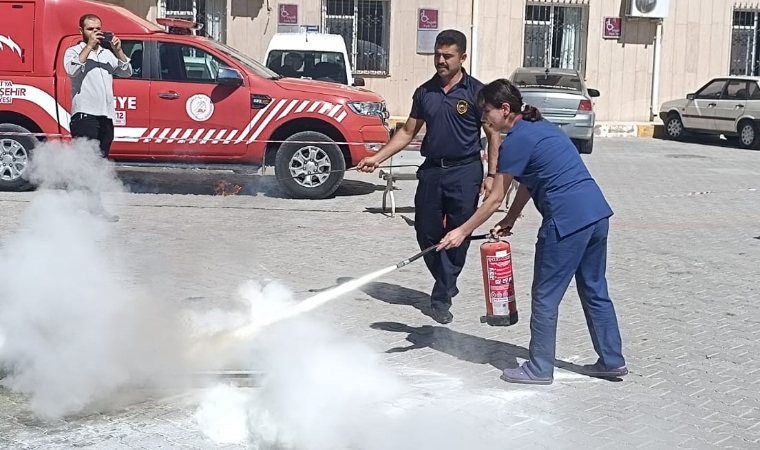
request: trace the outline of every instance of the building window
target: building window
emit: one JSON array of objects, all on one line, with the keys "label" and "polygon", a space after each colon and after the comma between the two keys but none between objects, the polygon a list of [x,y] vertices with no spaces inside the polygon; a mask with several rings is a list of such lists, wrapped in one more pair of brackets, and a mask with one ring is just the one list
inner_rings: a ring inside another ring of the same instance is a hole
[{"label": "building window", "polygon": [[731,57],[729,75],[735,75],[756,76],[760,71],[758,36],[759,29],[760,11],[742,10],[735,10],[734,14],[732,28]]},{"label": "building window", "polygon": [[525,26],[525,39],[524,66],[531,67],[548,67],[574,69],[583,75],[585,70],[588,16],[586,6],[566,6],[557,4],[537,3],[528,3],[526,7]]},{"label": "building window", "polygon": [[195,34],[208,37],[223,43],[226,42],[226,27],[227,5],[226,0],[159,0],[159,17],[174,18],[183,19],[202,24],[202,29],[192,32]]},{"label": "building window", "polygon": [[322,0],[322,28],[328,33],[341,34],[344,38],[354,73],[366,75],[387,75],[389,62],[388,54],[390,37],[390,0]]}]

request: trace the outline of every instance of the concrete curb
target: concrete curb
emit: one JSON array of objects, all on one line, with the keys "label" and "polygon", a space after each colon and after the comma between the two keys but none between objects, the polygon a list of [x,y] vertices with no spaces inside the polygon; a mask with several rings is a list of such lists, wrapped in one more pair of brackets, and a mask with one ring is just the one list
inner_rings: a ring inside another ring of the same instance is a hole
[{"label": "concrete curb", "polygon": [[[662,125],[655,122],[644,123],[622,122],[602,122],[595,125],[595,136],[600,138],[613,137],[628,137],[651,138],[659,136]],[[406,117],[392,117],[388,119],[390,127],[397,129],[401,128],[406,120]],[[424,133],[424,126],[421,132]]]},{"label": "concrete curb", "polygon": [[604,138],[605,137],[634,137],[651,138],[655,136],[655,129],[657,125],[654,123],[597,123],[595,126],[595,136]]}]

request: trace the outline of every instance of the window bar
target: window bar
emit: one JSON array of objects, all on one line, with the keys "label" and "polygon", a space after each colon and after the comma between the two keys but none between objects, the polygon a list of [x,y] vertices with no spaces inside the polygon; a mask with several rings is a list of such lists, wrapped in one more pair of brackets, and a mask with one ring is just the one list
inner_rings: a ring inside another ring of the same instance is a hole
[{"label": "window bar", "polygon": [[752,47],[751,65],[752,69],[751,72],[752,76],[757,76],[757,58],[756,54],[757,50],[757,44],[756,46],[757,41],[758,27],[758,13],[754,11],[753,16],[753,25],[752,42],[751,49]]},{"label": "window bar", "polygon": [[360,19],[359,16],[359,0],[353,0],[353,8],[352,15],[353,13],[352,28],[352,47],[351,49],[354,69],[352,70],[355,72],[359,70],[358,63],[358,23]]}]

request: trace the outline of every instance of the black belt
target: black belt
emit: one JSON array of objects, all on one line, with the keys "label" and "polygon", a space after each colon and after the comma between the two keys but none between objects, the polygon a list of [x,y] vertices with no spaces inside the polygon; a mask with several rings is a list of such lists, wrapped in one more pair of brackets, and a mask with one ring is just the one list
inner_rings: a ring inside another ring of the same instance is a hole
[{"label": "black belt", "polygon": [[472,163],[478,161],[482,160],[480,153],[477,153],[463,158],[455,159],[439,158],[441,159],[430,158],[426,158],[424,165],[431,165],[437,167],[442,167],[442,168],[458,166]]},{"label": "black belt", "polygon": [[73,120],[73,118],[78,118],[76,117],[84,118],[88,117],[99,118],[108,119],[108,117],[106,116],[98,116],[87,113],[79,112],[71,116]]}]

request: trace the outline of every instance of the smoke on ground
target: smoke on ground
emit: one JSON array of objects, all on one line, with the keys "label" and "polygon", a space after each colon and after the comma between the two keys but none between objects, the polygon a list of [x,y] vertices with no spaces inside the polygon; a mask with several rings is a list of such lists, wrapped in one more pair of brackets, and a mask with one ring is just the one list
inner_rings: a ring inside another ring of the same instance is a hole
[{"label": "smoke on ground", "polygon": [[119,244],[113,235],[115,224],[106,222],[88,212],[98,193],[109,193],[103,199],[106,208],[113,213],[116,207],[105,200],[125,191],[117,177],[112,163],[100,157],[96,143],[79,141],[75,143],[51,142],[37,146],[29,171],[29,177],[38,187],[22,216],[17,231],[5,239],[0,250],[0,266],[8,269],[0,295],[0,333],[3,343],[0,353],[0,368],[6,375],[0,382],[6,388],[29,395],[32,411],[42,419],[55,419],[82,412],[99,404],[106,404],[126,385],[157,385],[167,373],[175,370],[183,333],[170,304],[153,299],[145,285],[139,285],[121,263]]},{"label": "smoke on ground", "polygon": [[[260,449],[338,450],[343,449],[449,450],[502,448],[498,440],[489,438],[501,425],[490,421],[488,431],[469,414],[458,414],[462,398],[431,398],[422,394],[387,364],[379,351],[316,321],[307,314],[271,325],[249,342],[233,343],[232,349],[200,348],[207,353],[196,353],[198,339],[252,323],[264,323],[295,303],[291,292],[282,284],[247,282],[237,290],[242,312],[220,308],[181,315],[182,305],[151,292],[151,287],[129,272],[124,263],[114,225],[87,213],[88,191],[109,191],[108,199],[124,191],[111,163],[100,158],[93,143],[79,142],[75,144],[49,143],[37,147],[30,174],[41,189],[34,193],[15,233],[7,238],[0,249],[0,267],[11,268],[0,294],[0,369],[8,373],[0,382],[6,388],[29,395],[32,411],[40,418],[51,419],[103,410],[147,390],[132,387],[177,387],[177,374],[185,370],[246,369],[264,372],[260,387],[248,390],[222,384],[206,389],[194,414],[201,434],[223,443],[246,442]],[[118,213],[108,201],[105,208]]]},{"label": "smoke on ground", "polygon": [[[238,388],[230,384],[219,384],[205,391],[195,415],[198,426],[207,437],[220,443],[248,443],[256,449],[340,450],[345,449],[380,450],[390,448],[402,450],[451,450],[465,448],[502,448],[492,434],[499,429],[484,430],[475,418],[483,415],[460,414],[463,396],[430,399],[418,391],[386,363],[379,352],[314,320],[307,314],[269,326],[248,345],[249,365],[265,372],[260,385],[257,389]],[[251,306],[251,321],[266,321],[268,314],[279,315],[277,310],[292,307],[293,301],[290,293],[279,283],[261,284],[250,281],[240,289],[240,294]]]}]

